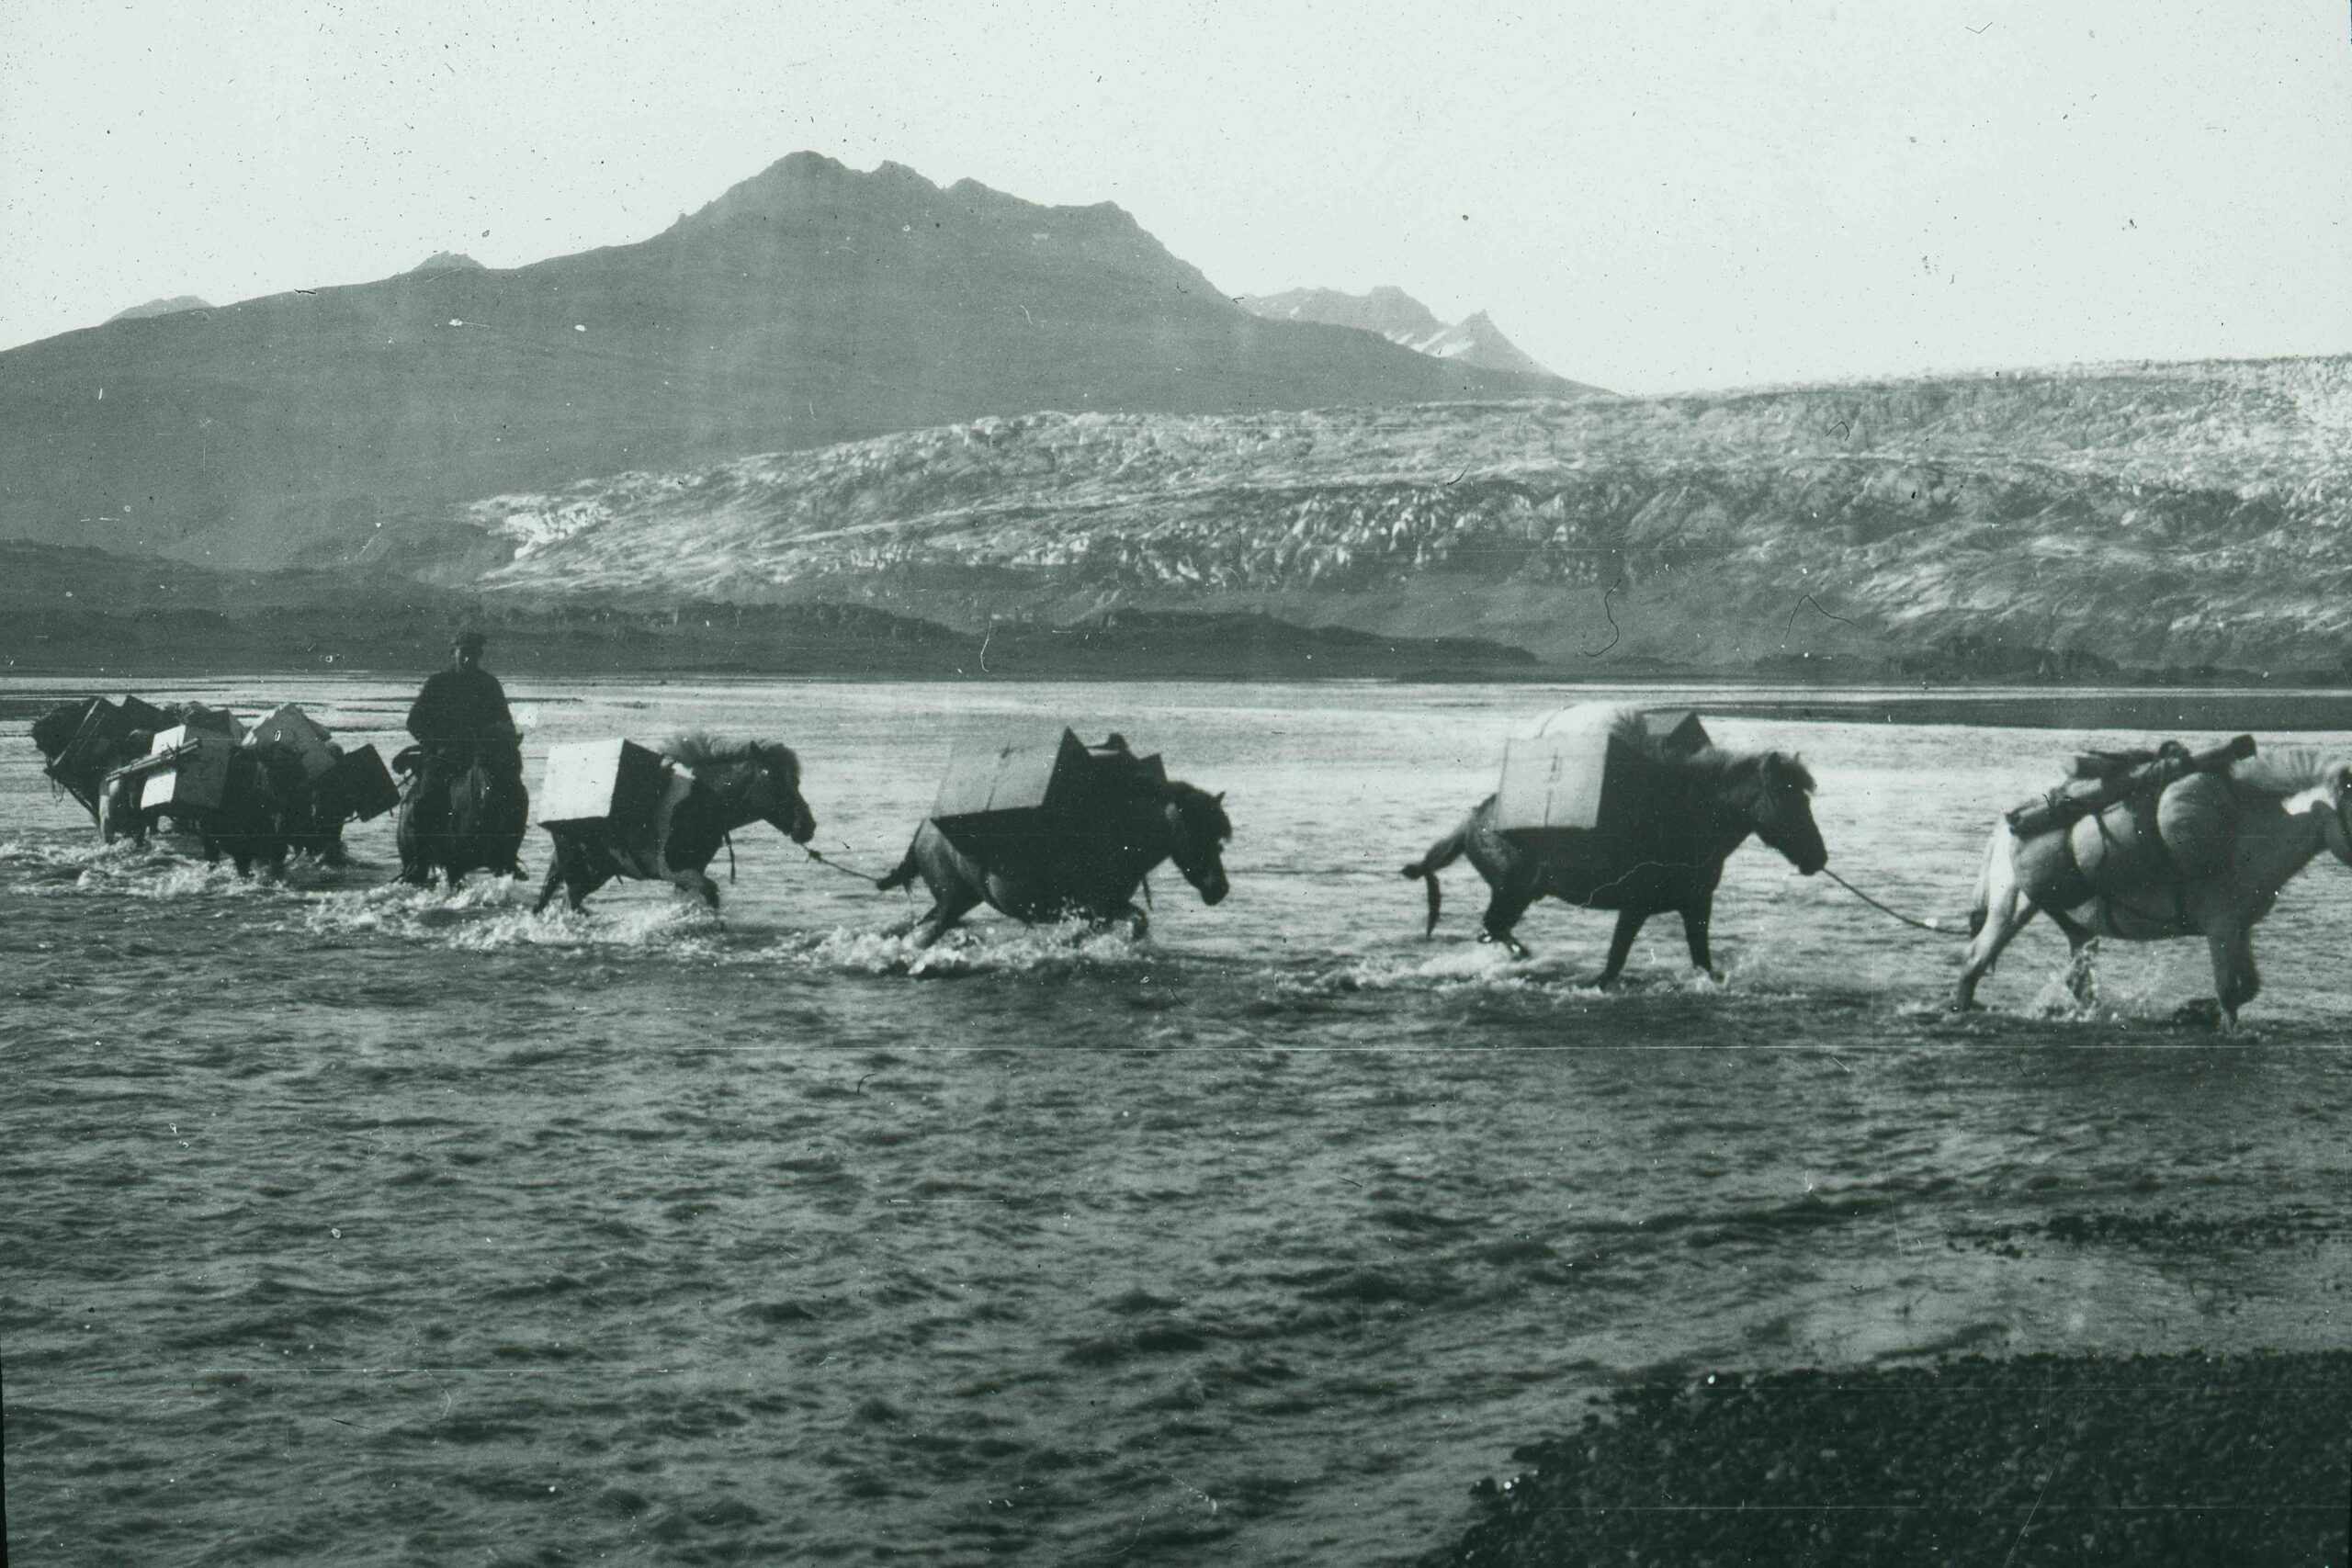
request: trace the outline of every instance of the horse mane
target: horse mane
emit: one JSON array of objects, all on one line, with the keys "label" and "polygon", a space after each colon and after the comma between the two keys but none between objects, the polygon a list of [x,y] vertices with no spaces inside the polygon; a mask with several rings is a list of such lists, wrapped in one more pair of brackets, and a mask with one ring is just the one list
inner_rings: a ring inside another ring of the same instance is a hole
[{"label": "horse mane", "polygon": [[701,730],[679,734],[663,744],[664,755],[690,769],[779,758],[786,764],[788,784],[797,789],[799,772],[797,757],[789,748],[772,742],[720,737]]},{"label": "horse mane", "polygon": [[1204,830],[1213,831],[1221,841],[1232,837],[1231,824],[1217,795],[1186,782],[1170,779],[1166,785],[1166,795],[1190,821],[1205,814],[1211,820],[1202,824]]},{"label": "horse mane", "polygon": [[2352,766],[2352,758],[2329,753],[2306,744],[2260,748],[2254,756],[2231,764],[2229,774],[2233,783],[2268,795],[2282,799],[2333,782],[2342,770]]}]

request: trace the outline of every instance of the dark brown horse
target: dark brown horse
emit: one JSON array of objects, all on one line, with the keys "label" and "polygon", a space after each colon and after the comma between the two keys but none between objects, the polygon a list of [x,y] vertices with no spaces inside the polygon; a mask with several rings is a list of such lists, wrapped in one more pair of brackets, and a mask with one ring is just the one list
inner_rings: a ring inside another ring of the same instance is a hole
[{"label": "dark brown horse", "polygon": [[1163,861],[1171,861],[1209,907],[1222,902],[1230,889],[1220,856],[1232,833],[1222,798],[1185,783],[1138,774],[1128,790],[1095,800],[1084,818],[986,866],[954,845],[933,820],[920,827],[899,865],[876,884],[884,891],[906,886],[921,876],[934,901],[928,911],[899,928],[900,933],[921,930],[919,943],[928,947],[982,902],[1029,924],[1075,917],[1101,923],[1127,919],[1138,937],[1148,930],[1148,916],[1134,901],[1147,874]]},{"label": "dark brown horse", "polygon": [[420,747],[406,748],[394,760],[393,770],[409,774],[399,814],[396,840],[402,865],[401,881],[419,886],[429,885],[437,870],[454,890],[471,871],[484,870],[515,878],[523,876],[517,854],[527,827],[528,795],[523,781],[517,743],[510,737],[492,736],[475,741],[451,743],[451,754],[436,766],[428,766]]},{"label": "dark brown horse", "polygon": [[682,889],[697,893],[713,910],[720,905],[719,888],[705,871],[732,830],[763,819],[804,846],[815,833],[815,818],[799,793],[800,768],[795,752],[783,745],[756,741],[731,743],[693,734],[672,740],[664,752],[691,770],[691,784],[675,794],[643,829],[620,840],[604,824],[548,824],[555,854],[535,908],[543,910],[561,887],[572,909],[579,909],[585,897],[615,877],[670,881]]},{"label": "dark brown horse", "polygon": [[1688,756],[1666,755],[1634,724],[1620,731],[1636,760],[1629,785],[1636,807],[1614,829],[1555,833],[1539,852],[1519,847],[1492,826],[1497,797],[1490,795],[1401,874],[1427,884],[1430,930],[1433,931],[1442,904],[1436,872],[1465,854],[1492,889],[1479,940],[1500,943],[1520,958],[1529,952],[1514,936],[1515,926],[1537,897],[1552,897],[1580,908],[1615,910],[1619,914],[1604,967],[1591,983],[1605,986],[1616,981],[1646,919],[1670,910],[1681,914],[1692,965],[1713,976],[1710,940],[1713,901],[1726,858],[1753,833],[1809,875],[1821,870],[1828,857],[1809,805],[1815,782],[1801,760],[1782,752],[1736,753],[1708,746]]}]

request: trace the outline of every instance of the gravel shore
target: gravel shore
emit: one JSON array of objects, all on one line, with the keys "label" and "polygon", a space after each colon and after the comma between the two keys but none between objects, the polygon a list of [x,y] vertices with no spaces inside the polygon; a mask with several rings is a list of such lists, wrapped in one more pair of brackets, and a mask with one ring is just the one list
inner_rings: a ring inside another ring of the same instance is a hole
[{"label": "gravel shore", "polygon": [[2344,1568],[2352,1501],[2352,1353],[1967,1359],[1925,1367],[1647,1381],[1612,1393],[1576,1433],[1517,1450],[1529,1468],[1510,1483],[1475,1485],[1484,1515],[1456,1544],[1423,1558],[1424,1568],[1532,1568],[1576,1564],[1909,1564],[2324,1565]]}]

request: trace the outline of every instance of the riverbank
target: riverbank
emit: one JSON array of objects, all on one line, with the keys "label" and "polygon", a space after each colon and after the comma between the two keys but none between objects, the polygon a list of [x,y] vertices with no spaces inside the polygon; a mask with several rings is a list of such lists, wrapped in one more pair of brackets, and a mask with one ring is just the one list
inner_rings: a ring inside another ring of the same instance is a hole
[{"label": "riverbank", "polygon": [[1517,1450],[1529,1468],[1510,1482],[1473,1487],[1485,1516],[1453,1545],[1422,1558],[1422,1568],[1566,1568],[1577,1564],[1984,1564],[1991,1568],[2184,1563],[2341,1564],[2346,1561],[2347,1508],[2352,1508],[2352,1355],[2253,1353],[2218,1356],[2033,1356],[1842,1372],[1806,1371],[1747,1379],[1733,1373],[1645,1380],[1610,1395],[1575,1434]]}]

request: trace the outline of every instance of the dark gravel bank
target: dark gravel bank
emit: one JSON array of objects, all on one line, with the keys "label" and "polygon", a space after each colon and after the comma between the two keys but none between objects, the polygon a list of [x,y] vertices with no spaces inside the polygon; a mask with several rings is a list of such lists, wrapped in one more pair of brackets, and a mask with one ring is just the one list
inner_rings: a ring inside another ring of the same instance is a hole
[{"label": "dark gravel bank", "polygon": [[2053,1355],[1954,1360],[1936,1367],[1652,1381],[1613,1393],[1576,1434],[1517,1450],[1530,1469],[1510,1483],[1474,1486],[1485,1515],[1456,1544],[1423,1558],[1424,1568],[1599,1564],[1939,1564],[2023,1568],[2030,1564],[2201,1565],[2346,1564],[2352,1495],[2352,1353],[2099,1358]]}]

